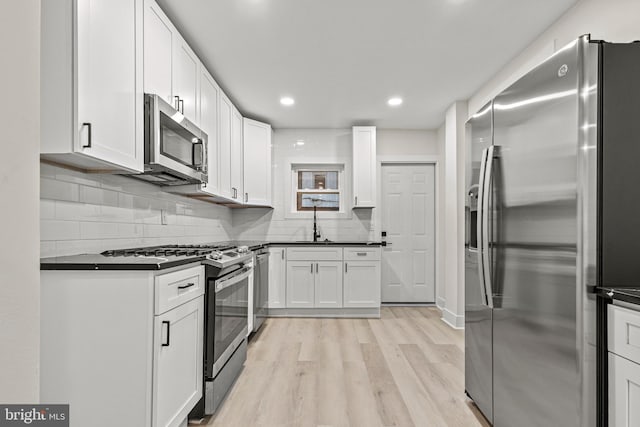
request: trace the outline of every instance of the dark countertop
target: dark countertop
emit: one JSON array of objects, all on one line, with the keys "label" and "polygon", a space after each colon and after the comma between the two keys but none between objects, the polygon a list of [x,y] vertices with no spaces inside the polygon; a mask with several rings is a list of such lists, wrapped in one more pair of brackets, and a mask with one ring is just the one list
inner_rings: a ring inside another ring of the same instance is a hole
[{"label": "dark countertop", "polygon": [[[124,257],[111,257],[98,254],[82,254],[75,255],[45,258],[40,259],[40,270],[160,270],[202,261],[206,257],[197,255],[187,256],[170,256],[160,257],[131,255]],[[279,242],[255,241],[227,241],[225,242],[215,242],[213,244],[232,247],[237,246],[247,246],[251,251],[270,246],[358,246],[381,246],[381,242],[334,242],[330,241],[312,242],[301,241]]]},{"label": "dark countertop", "polygon": [[607,298],[613,300],[617,300],[640,305],[640,288],[610,287],[597,287],[596,292],[600,297]]},{"label": "dark countertop", "polygon": [[188,264],[203,260],[205,256],[170,256],[162,257],[140,256],[116,257],[109,257],[98,254],[83,254],[77,255],[46,258],[40,259],[40,270],[160,270]]},{"label": "dark countertop", "polygon": [[287,242],[270,242],[269,245],[274,246],[382,246],[381,242],[355,241],[340,241],[336,242],[332,241],[321,241],[317,242],[303,241],[289,241]]}]

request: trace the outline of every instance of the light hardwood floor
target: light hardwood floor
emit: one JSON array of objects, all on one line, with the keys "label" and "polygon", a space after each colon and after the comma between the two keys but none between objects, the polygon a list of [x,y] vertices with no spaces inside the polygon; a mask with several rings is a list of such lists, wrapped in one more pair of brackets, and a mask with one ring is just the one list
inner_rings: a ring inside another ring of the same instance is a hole
[{"label": "light hardwood floor", "polygon": [[464,393],[464,333],[449,327],[440,320],[441,312],[435,307],[383,307],[381,319],[325,319],[269,318],[249,345],[245,368],[223,405],[215,416],[204,420],[201,425],[228,427],[325,426],[348,426],[359,427],[388,426],[415,427],[430,426],[485,426],[489,425]]}]

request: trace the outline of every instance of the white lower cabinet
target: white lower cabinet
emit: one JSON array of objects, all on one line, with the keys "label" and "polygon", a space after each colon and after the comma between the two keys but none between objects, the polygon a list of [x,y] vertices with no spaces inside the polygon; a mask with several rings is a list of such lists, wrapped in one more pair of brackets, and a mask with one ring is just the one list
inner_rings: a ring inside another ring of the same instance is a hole
[{"label": "white lower cabinet", "polygon": [[85,271],[41,271],[40,379],[40,401],[52,404],[69,404],[72,412],[72,426],[113,427],[179,427],[185,425],[188,413],[202,396],[204,304],[204,268],[200,264],[167,272],[147,271]]},{"label": "white lower cabinet", "polygon": [[315,267],[316,263],[311,261],[287,261],[287,268],[286,303],[286,307],[297,308],[313,308],[315,303],[314,289]]},{"label": "white lower cabinet", "polygon": [[268,306],[270,309],[275,308],[286,308],[286,263],[285,259],[286,249],[282,247],[273,247],[269,249],[269,278],[268,301]]},{"label": "white lower cabinet", "polygon": [[608,377],[609,379],[609,426],[614,427],[629,427],[640,426],[640,365],[613,353],[609,353]]},{"label": "white lower cabinet", "polygon": [[315,294],[314,303],[314,307],[319,308],[339,308],[343,306],[342,283],[343,283],[342,268],[343,263],[340,261],[320,261],[315,264],[314,289]]},{"label": "white lower cabinet", "polygon": [[379,260],[365,261],[349,261],[345,260],[344,279],[344,307],[380,307],[380,293],[381,269]]},{"label": "white lower cabinet", "polygon": [[188,415],[202,395],[202,384],[203,366],[202,362],[203,340],[204,298],[200,297],[156,317],[154,324],[154,370],[153,427],[159,427],[178,426]]}]

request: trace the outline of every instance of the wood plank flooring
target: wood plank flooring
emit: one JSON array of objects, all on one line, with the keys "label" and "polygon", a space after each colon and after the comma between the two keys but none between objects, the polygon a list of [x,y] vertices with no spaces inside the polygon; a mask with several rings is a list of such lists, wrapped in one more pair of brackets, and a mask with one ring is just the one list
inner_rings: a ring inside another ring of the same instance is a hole
[{"label": "wood plank flooring", "polygon": [[217,414],[204,420],[200,425],[227,427],[326,426],[343,427],[410,426],[455,426],[468,427],[489,425],[464,393],[464,333],[449,327],[440,320],[441,314],[436,307],[383,307],[381,319],[327,319],[269,318],[249,345],[245,367],[236,384]]}]

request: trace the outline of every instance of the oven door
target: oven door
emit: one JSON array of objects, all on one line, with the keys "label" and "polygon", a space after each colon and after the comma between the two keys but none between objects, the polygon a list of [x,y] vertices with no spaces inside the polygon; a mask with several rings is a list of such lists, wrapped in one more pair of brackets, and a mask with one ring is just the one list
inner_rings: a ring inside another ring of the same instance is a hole
[{"label": "oven door", "polygon": [[145,173],[157,176],[158,180],[166,175],[174,178],[166,178],[167,182],[161,182],[165,185],[171,185],[189,182],[200,183],[207,183],[207,135],[191,122],[183,116],[181,112],[156,95],[145,94]]},{"label": "oven door", "polygon": [[230,274],[219,279],[214,282],[215,296],[214,300],[213,365],[210,376],[214,378],[246,336],[248,324],[248,295],[249,277],[253,267],[244,267]]}]

